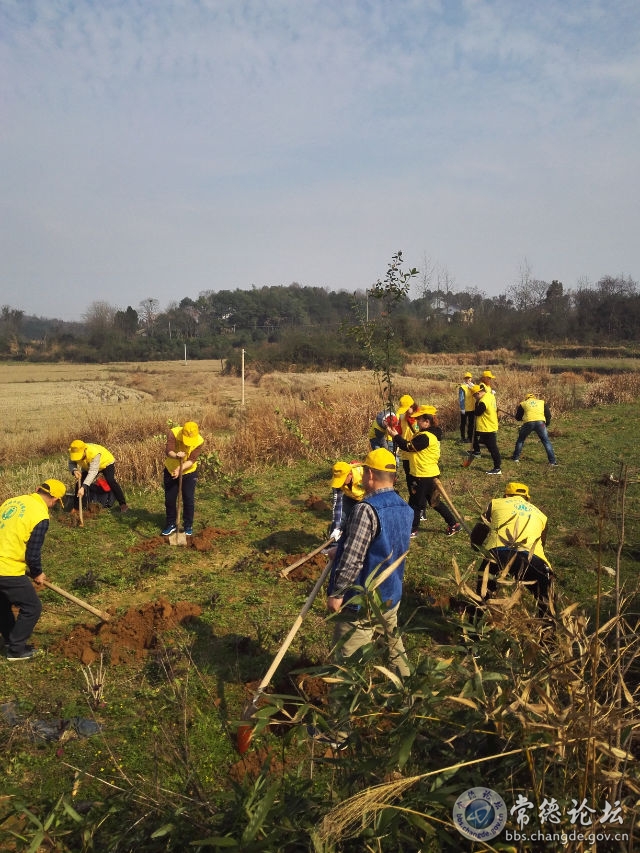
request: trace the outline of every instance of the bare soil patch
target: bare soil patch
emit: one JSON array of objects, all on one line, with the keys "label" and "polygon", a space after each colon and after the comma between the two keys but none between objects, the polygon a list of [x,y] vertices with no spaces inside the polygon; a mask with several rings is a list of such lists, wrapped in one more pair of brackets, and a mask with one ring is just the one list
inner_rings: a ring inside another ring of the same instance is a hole
[{"label": "bare soil patch", "polygon": [[103,622],[96,625],[77,625],[71,633],[53,645],[50,650],[72,660],[77,660],[86,665],[95,662],[103,652],[111,664],[126,664],[140,661],[158,647],[160,635],[198,618],[202,612],[201,606],[188,602],[180,602],[173,604],[162,598],[157,601],[131,608],[121,616],[108,622]]}]

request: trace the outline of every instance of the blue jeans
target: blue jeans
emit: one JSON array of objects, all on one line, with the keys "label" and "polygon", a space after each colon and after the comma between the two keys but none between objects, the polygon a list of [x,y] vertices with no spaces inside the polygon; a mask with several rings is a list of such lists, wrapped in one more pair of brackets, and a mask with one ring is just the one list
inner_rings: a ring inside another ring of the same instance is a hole
[{"label": "blue jeans", "polygon": [[556,464],[556,460],[553,448],[549,438],[545,422],[543,421],[532,421],[523,424],[520,428],[512,459],[517,461],[520,457],[525,440],[532,432],[536,433],[540,439],[546,451],[549,463]]}]

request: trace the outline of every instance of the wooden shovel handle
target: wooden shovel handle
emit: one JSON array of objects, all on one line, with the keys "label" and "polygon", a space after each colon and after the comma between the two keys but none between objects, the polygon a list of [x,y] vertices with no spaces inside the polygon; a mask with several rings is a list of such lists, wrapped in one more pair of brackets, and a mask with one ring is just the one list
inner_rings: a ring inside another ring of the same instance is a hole
[{"label": "wooden shovel handle", "polygon": [[46,588],[50,589],[65,598],[91,613],[99,617],[103,621],[108,622],[110,619],[110,615],[94,607],[83,600],[78,598],[65,590],[46,580],[42,583]]},{"label": "wooden shovel handle", "polygon": [[282,577],[286,577],[296,568],[313,557],[332,544],[333,544],[333,540],[329,539],[317,548],[289,566],[280,573]]}]

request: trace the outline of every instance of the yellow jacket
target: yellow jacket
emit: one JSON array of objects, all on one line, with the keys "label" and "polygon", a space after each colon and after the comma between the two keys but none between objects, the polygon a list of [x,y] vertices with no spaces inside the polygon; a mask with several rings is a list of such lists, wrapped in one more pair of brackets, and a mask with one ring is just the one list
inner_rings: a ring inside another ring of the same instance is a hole
[{"label": "yellow jacket", "polygon": [[25,559],[27,544],[33,530],[41,521],[49,519],[49,510],[43,498],[37,493],[10,498],[0,506],[0,576],[23,576],[27,570],[27,565]]}]

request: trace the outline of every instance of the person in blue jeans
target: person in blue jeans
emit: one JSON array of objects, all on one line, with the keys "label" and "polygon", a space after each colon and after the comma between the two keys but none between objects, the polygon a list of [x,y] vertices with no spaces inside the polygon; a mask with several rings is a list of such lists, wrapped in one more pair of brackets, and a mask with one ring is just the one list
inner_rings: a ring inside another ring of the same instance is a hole
[{"label": "person in blue jeans", "polygon": [[548,404],[543,399],[536,397],[534,393],[529,393],[517,408],[515,416],[517,421],[522,421],[511,461],[519,462],[525,440],[534,431],[545,448],[550,465],[555,466],[557,462],[553,448],[547,432],[547,427],[552,419]]}]

